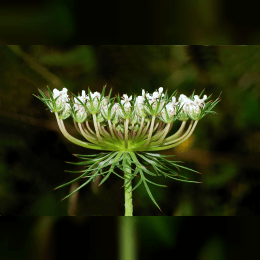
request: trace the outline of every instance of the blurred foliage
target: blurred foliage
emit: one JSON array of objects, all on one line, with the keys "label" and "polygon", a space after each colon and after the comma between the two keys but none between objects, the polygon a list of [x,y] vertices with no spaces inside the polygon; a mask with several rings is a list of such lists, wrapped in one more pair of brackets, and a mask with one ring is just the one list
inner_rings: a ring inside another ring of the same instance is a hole
[{"label": "blurred foliage", "polygon": [[[222,100],[216,107],[217,115],[209,115],[201,120],[192,137],[180,146],[163,153],[174,155],[173,159],[183,161],[185,166],[201,172],[202,176],[182,170],[191,179],[204,182],[200,184],[182,183],[162,178],[160,182],[169,188],[151,187],[151,191],[162,210],[162,213],[153,205],[143,187],[138,188],[133,194],[134,212],[135,216],[170,215],[255,215],[260,214],[260,191],[259,187],[260,123],[260,46],[205,46],[137,45],[133,46],[121,45],[27,45],[15,46],[0,46],[0,215],[15,215],[60,216],[69,214],[76,215],[109,215],[118,216],[124,214],[124,197],[121,179],[112,175],[102,187],[97,187],[98,183],[94,183],[81,190],[75,200],[59,202],[69,192],[69,188],[52,191],[55,187],[72,179],[74,175],[63,170],[76,170],[76,166],[64,163],[64,161],[78,161],[72,154],[91,154],[95,152],[74,145],[61,136],[53,114],[48,112],[44,107],[32,94],[37,94],[37,87],[46,92],[47,84],[51,88],[67,88],[75,94],[90,87],[92,91],[100,91],[106,83],[108,88],[113,87],[113,94],[140,94],[142,87],[150,92],[161,87],[168,89],[171,94],[177,88],[179,93],[190,95],[194,89],[199,93],[205,88],[205,93],[215,99],[221,93]],[[71,118],[65,122],[70,133],[79,138]],[[172,131],[177,130],[180,124],[176,121]]]},{"label": "blurred foliage", "polygon": [[[0,224],[0,259],[29,259],[38,260],[79,257],[83,255],[87,258],[94,259],[102,259],[107,258],[111,259],[130,260],[165,258],[204,260],[210,260],[243,259],[259,259],[258,244],[257,236],[259,232],[258,218],[223,218],[216,220],[216,218],[209,218],[213,221],[207,221],[203,218],[175,217],[117,217],[113,218],[83,217],[36,217],[2,218]],[[120,248],[126,240],[135,247],[122,248],[128,252],[127,258],[122,256]],[[130,227],[134,232],[129,232]]]},{"label": "blurred foliage", "polygon": [[59,1],[48,1],[44,0],[31,3],[23,3],[16,1],[5,1],[1,4],[0,13],[0,41],[3,45],[16,43],[25,44],[31,43],[38,44],[57,44],[87,42],[91,44],[101,43],[106,44],[173,44],[218,45],[241,44],[252,44],[259,43],[260,36],[259,31],[259,25],[257,8],[252,8],[253,4],[245,5],[241,3],[236,3],[236,9],[234,13],[234,2],[221,0],[207,0],[175,2],[164,1],[148,3],[144,2],[138,4],[138,8],[127,3],[107,2],[102,4],[102,9],[97,1],[88,2],[85,8],[71,0]]},{"label": "blurred foliage", "polygon": [[[190,220],[184,218],[148,217],[138,217],[130,218],[126,217],[116,218],[101,218],[91,217],[83,218],[77,217],[73,218],[55,217],[37,217],[33,218],[17,218],[15,222],[8,221],[7,219],[0,223],[1,232],[0,237],[3,242],[0,246],[0,255],[1,259],[11,259],[19,256],[19,259],[57,259],[57,257],[73,257],[80,255],[84,252],[85,257],[96,259],[102,259],[106,257],[110,259],[133,260],[161,257],[167,257],[171,256],[177,258],[183,257],[201,260],[222,260],[226,259],[227,251],[223,244],[226,242],[225,233],[228,233],[225,225],[219,229],[212,228],[211,231],[207,230],[201,231],[201,239],[193,239],[198,235],[190,233],[187,228],[190,228]],[[180,244],[188,244],[192,245],[192,250],[183,250]],[[87,229],[87,234],[83,238],[77,236],[77,232],[83,232]],[[126,255],[118,249],[123,246],[125,240],[129,244],[120,249],[127,251]],[[23,238],[14,235],[15,230],[22,234]],[[66,230],[66,235],[65,237],[63,231]],[[73,240],[67,239],[74,236]],[[118,234],[115,230],[119,230]],[[86,251],[86,243],[88,247]],[[134,232],[128,229],[131,228]]]}]

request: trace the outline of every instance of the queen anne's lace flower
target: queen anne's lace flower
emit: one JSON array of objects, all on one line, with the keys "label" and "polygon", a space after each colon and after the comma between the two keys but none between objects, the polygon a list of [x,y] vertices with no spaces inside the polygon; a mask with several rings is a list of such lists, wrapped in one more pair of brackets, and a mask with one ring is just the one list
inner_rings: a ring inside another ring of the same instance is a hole
[{"label": "queen anne's lace flower", "polygon": [[[101,175],[105,176],[100,184],[106,180],[111,173],[118,174],[113,170],[117,166],[124,171],[126,201],[125,205],[132,204],[129,203],[132,191],[131,181],[138,173],[140,180],[137,185],[143,182],[148,192],[155,204],[159,207],[152,196],[147,184],[149,182],[158,185],[150,181],[144,174],[148,173],[155,176],[155,174],[141,164],[137,157],[140,157],[153,167],[157,174],[163,174],[164,176],[183,181],[191,182],[172,169],[183,167],[167,160],[159,154],[148,152],[170,149],[179,145],[188,139],[195,129],[199,121],[208,113],[215,113],[211,110],[220,100],[219,98],[213,102],[208,100],[206,95],[201,98],[197,95],[188,97],[181,93],[177,103],[175,95],[168,98],[167,93],[163,94],[163,88],[161,87],[152,93],[147,93],[142,89],[142,95],[133,98],[125,93],[121,99],[117,97],[118,103],[114,103],[114,98],[110,98],[110,93],[108,97],[104,97],[105,89],[101,93],[97,92],[89,92],[87,96],[84,89],[80,95],[69,100],[66,87],[61,91],[54,89],[53,93],[48,89],[50,97],[46,97],[44,93],[40,91],[42,97],[37,97],[47,105],[50,110],[54,112],[60,129],[63,135],[70,141],[82,147],[98,150],[105,150],[110,152],[86,156],[81,157],[85,160],[84,165],[90,165],[76,180],[84,176],[88,177],[87,183],[95,179],[96,175]],[[63,121],[71,115],[72,115],[76,129],[87,141],[82,141],[70,135],[67,131]],[[176,133],[169,135],[174,122],[179,120],[183,121],[179,129]],[[190,118],[191,120],[187,130],[185,132],[186,123]],[[66,198],[86,184],[83,184],[69,195],[64,198]],[[59,188],[72,183],[70,182],[58,187]],[[131,215],[131,212],[125,215]],[[167,169],[166,173],[163,169]]]},{"label": "queen anne's lace flower", "polygon": [[91,96],[91,98],[92,100],[97,99],[99,100],[101,96],[102,95],[98,92],[93,92],[95,93],[90,92],[90,96],[89,98],[89,94],[87,97],[87,98],[89,101]]},{"label": "queen anne's lace flower", "polygon": [[122,100],[123,99],[122,101],[121,99],[121,103],[122,105],[126,103],[130,103],[131,99],[132,101],[132,96],[128,97],[128,95],[127,94],[123,94]]},{"label": "queen anne's lace flower", "polygon": [[142,96],[137,96],[137,98],[136,98],[134,106],[135,112],[139,117],[145,117],[146,115],[145,111],[144,110],[145,93],[145,90],[142,90]]},{"label": "queen anne's lace flower", "polygon": [[100,101],[102,101],[101,96],[102,95],[98,92],[93,92],[95,93],[90,92],[90,97],[88,94],[87,97],[88,102],[87,103],[89,108],[95,110],[97,110],[99,106]]},{"label": "queen anne's lace flower", "polygon": [[67,93],[68,90],[65,88],[63,88],[62,91],[60,91],[56,89],[53,90],[53,100],[50,100],[48,103],[48,105],[52,112],[59,112],[65,109],[66,104],[69,100]]},{"label": "queen anne's lace flower", "polygon": [[142,96],[143,96],[145,100],[143,110],[144,108],[145,113],[152,116],[158,116],[165,105],[166,104],[164,100],[163,101],[164,94],[161,92],[163,92],[163,88],[161,86],[158,91],[154,91],[153,94],[148,94],[150,93],[145,94],[145,91],[142,91]]}]

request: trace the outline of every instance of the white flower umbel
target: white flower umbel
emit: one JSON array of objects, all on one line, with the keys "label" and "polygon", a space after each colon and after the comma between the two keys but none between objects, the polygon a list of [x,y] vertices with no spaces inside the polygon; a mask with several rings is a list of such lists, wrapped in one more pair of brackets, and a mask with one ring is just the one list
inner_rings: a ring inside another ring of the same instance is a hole
[{"label": "white flower umbel", "polygon": [[[90,149],[108,151],[92,155],[84,156],[79,155],[77,156],[85,161],[79,165],[89,165],[89,168],[85,169],[82,175],[72,181],[62,185],[56,188],[63,187],[78,179],[87,177],[89,179],[72,193],[65,197],[65,199],[94,179],[99,175],[104,176],[100,184],[101,185],[112,173],[124,179],[125,193],[125,215],[133,215],[132,198],[132,191],[143,183],[149,195],[155,204],[159,207],[149,190],[148,183],[159,186],[163,186],[148,179],[146,175],[158,176],[162,175],[176,180],[190,182],[198,182],[188,180],[187,177],[181,175],[175,170],[180,168],[189,169],[166,159],[165,156],[151,152],[159,151],[173,148],[183,143],[192,135],[199,121],[206,115],[210,113],[216,113],[211,110],[221,100],[218,98],[214,101],[206,101],[210,98],[205,95],[201,98],[202,93],[194,96],[194,92],[189,98],[182,93],[176,102],[175,91],[169,98],[166,90],[165,94],[162,87],[150,94],[143,90],[141,95],[136,97],[129,96],[125,93],[121,98],[117,96],[117,103],[114,103],[114,98],[111,98],[111,90],[108,96],[105,96],[105,86],[102,93],[88,91],[88,95],[83,89],[81,96],[73,95],[74,99],[69,99],[66,87],[61,91],[54,89],[52,93],[48,88],[49,94],[49,98],[40,90],[41,97],[35,96],[39,99],[55,114],[60,129],[63,135],[70,141],[80,146]],[[76,128],[85,140],[84,141],[74,137],[67,132],[63,121],[70,116],[71,114]],[[170,134],[173,124],[180,121],[182,122],[178,130],[174,133]],[[138,174],[141,178],[134,188],[132,188],[132,181]],[[113,170],[117,167],[124,171],[124,177],[119,175]],[[140,162],[149,165],[154,169],[153,173]],[[185,131],[188,119],[192,119],[191,120]]]},{"label": "white flower umbel", "polygon": [[39,90],[46,105],[47,105],[51,112],[60,112],[64,110],[66,106],[66,102],[70,101],[69,100],[67,93],[67,89],[65,88],[62,89],[62,91],[60,91],[56,89],[53,90],[53,93],[51,92],[49,88],[48,87],[48,91],[50,96],[48,99],[43,92]]}]

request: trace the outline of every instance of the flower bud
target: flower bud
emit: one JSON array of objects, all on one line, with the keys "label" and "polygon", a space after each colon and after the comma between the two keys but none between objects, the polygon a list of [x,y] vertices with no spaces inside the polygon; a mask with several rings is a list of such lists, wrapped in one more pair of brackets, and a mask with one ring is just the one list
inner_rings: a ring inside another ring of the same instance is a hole
[{"label": "flower bud", "polygon": [[[72,115],[75,121],[79,123],[81,123],[85,121],[87,119],[88,113],[84,106],[82,104],[84,104],[85,104],[87,98],[84,94],[85,91],[82,91],[82,96],[79,96],[77,100],[77,98],[74,98],[74,110],[75,110],[73,114]],[[81,101],[82,103],[81,105]]]},{"label": "flower bud", "polygon": [[173,122],[175,118],[176,112],[175,104],[171,102],[167,104],[160,114],[160,119],[166,123],[171,123]]},{"label": "flower bud", "polygon": [[194,103],[190,105],[188,115],[189,113],[189,117],[193,120],[199,120],[199,116],[201,112],[201,110],[200,106],[195,104],[196,103]]},{"label": "flower bud", "polygon": [[101,107],[106,106],[108,106],[108,98],[106,97],[105,96],[101,102]]},{"label": "flower bud", "polygon": [[51,111],[54,112],[60,112],[65,109],[66,103],[69,99],[67,93],[67,89],[65,88],[64,87],[62,91],[60,91],[56,89],[53,90],[53,99],[50,100],[47,104]]},{"label": "flower bud", "polygon": [[[90,93],[91,94],[86,96],[87,104],[86,102],[87,107],[91,113],[91,114],[95,114],[99,112],[101,104],[101,103],[103,99],[103,97],[101,101],[101,94],[98,92],[93,92],[95,93],[90,92]],[[104,101],[104,105],[106,102],[107,101]]]},{"label": "flower bud", "polygon": [[74,116],[73,116],[76,122],[81,123],[82,123],[86,120],[88,115],[86,110],[84,108],[80,108],[80,110],[76,111]]},{"label": "flower bud", "polygon": [[180,109],[181,107],[181,109],[178,114],[177,118],[179,119],[177,120],[183,121],[187,121],[189,118],[189,108],[191,104],[192,100],[189,99],[186,95],[182,94],[181,94],[179,98],[177,111],[179,107]]},{"label": "flower bud", "polygon": [[130,118],[131,114],[131,103],[128,101],[122,103],[123,107],[123,110],[120,106],[118,109],[118,113],[119,117],[123,119],[124,120],[128,118]]},{"label": "flower bud", "polygon": [[157,116],[159,115],[162,109],[165,104],[165,101],[161,98],[165,96],[164,95],[162,92],[163,90],[162,86],[160,89],[159,87],[159,91],[155,91],[151,96],[149,93],[145,94],[145,95],[147,99],[144,105],[144,109],[145,113],[146,113],[153,116]]},{"label": "flower bud", "polygon": [[142,96],[138,96],[136,99],[134,107],[135,113],[140,117],[145,117],[146,115],[144,108],[144,104],[145,98]]},{"label": "flower bud", "polygon": [[99,113],[96,118],[97,118],[97,121],[100,122],[104,122],[104,119],[102,115],[100,114],[102,113]]},{"label": "flower bud", "polygon": [[63,120],[67,119],[71,114],[71,109],[69,104],[67,102],[65,105],[65,109],[63,111],[59,112],[59,118]]}]

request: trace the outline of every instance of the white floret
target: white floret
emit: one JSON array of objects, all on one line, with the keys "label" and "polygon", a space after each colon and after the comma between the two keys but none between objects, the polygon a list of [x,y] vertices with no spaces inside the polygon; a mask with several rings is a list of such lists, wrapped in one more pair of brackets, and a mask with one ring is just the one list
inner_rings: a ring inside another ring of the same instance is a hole
[{"label": "white floret", "polygon": [[67,93],[68,90],[65,88],[63,88],[62,91],[60,91],[56,89],[53,90],[53,98],[56,99],[55,104],[56,102],[56,107],[58,110],[59,111],[63,110],[65,108],[66,102],[68,102],[69,99]]},{"label": "white floret", "polygon": [[132,99],[132,94],[129,98],[127,94],[123,94],[123,98],[122,96],[123,100],[121,100],[121,104],[123,105],[125,103],[130,103],[130,102]]}]

